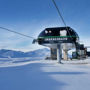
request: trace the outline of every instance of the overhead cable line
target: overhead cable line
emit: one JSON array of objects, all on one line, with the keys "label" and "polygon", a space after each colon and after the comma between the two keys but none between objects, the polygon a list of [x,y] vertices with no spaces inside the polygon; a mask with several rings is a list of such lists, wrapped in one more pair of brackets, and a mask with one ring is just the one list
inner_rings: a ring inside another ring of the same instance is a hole
[{"label": "overhead cable line", "polygon": [[54,4],[59,15],[62,21],[66,28],[66,29],[70,36],[71,36],[71,35],[69,31],[65,21],[57,5],[55,1],[56,0],[52,0],[53,4]]},{"label": "overhead cable line", "polygon": [[63,23],[64,23],[65,27],[67,27],[67,26],[63,17],[55,1],[56,0],[52,0],[52,1],[54,4],[60,17],[61,18]]},{"label": "overhead cable line", "polygon": [[10,29],[8,29],[4,27],[0,27],[0,29],[6,30],[7,31],[12,32],[19,35],[29,38],[35,39],[35,38],[24,34],[14,31]]}]

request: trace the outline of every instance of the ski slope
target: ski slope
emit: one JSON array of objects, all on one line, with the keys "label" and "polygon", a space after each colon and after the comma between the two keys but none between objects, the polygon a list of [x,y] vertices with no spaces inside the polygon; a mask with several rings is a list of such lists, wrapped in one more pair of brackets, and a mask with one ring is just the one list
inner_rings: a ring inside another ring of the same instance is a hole
[{"label": "ski slope", "polygon": [[59,64],[55,61],[45,60],[36,60],[32,61],[23,59],[24,58],[20,59],[16,58],[18,59],[0,59],[0,90],[90,90],[90,59],[77,61],[63,61],[63,64]]}]

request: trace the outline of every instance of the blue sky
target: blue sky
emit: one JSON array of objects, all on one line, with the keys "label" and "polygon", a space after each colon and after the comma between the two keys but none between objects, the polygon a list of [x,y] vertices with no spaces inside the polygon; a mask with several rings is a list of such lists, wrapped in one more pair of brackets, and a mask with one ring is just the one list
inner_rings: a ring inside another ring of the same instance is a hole
[{"label": "blue sky", "polygon": [[[0,0],[0,26],[1,26],[17,31],[25,34],[30,36],[37,37],[38,35],[44,28],[49,27],[56,27],[63,26],[63,24],[59,17],[57,12],[51,0]],[[56,2],[61,11],[64,18],[68,26],[69,26],[76,30],[80,37],[80,40],[83,44],[84,42],[86,46],[90,46],[90,0],[56,0]],[[16,34],[5,31],[4,31],[0,29],[0,48],[13,49],[15,50],[28,51],[40,48],[44,48],[42,46],[36,45],[32,45],[32,39],[30,39],[17,35]]]}]

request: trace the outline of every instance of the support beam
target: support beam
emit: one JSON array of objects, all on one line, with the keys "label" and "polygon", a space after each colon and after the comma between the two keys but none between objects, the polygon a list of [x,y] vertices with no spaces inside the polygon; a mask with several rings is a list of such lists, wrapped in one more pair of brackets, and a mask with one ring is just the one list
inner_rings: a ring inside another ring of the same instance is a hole
[{"label": "support beam", "polygon": [[63,58],[64,60],[68,60],[68,50],[63,50]]},{"label": "support beam", "polygon": [[61,63],[62,53],[61,48],[61,44],[58,44],[57,47],[57,62],[60,63]]},{"label": "support beam", "polygon": [[66,47],[68,47],[66,43],[64,43],[63,46],[63,58],[64,60],[68,60],[68,48]]},{"label": "support beam", "polygon": [[53,60],[57,60],[57,49],[52,48],[50,49],[51,51],[51,59]]}]

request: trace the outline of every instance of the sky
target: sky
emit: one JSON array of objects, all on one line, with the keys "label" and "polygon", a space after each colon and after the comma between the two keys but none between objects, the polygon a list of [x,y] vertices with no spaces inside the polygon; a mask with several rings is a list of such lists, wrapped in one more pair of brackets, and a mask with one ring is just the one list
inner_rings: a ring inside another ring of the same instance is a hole
[{"label": "sky", "polygon": [[[18,32],[31,36],[37,38],[37,37],[41,31],[48,27],[59,27],[64,26],[52,2],[52,0],[0,0],[0,26],[5,27]],[[72,27],[78,34],[80,38],[81,43],[84,43],[86,47],[87,46],[90,46],[90,0],[55,0],[64,18],[67,25],[68,26]],[[21,36],[18,35],[4,30],[0,29],[0,49],[8,49],[24,51],[30,51],[41,48],[45,48],[44,47],[37,44],[32,44],[32,39]]]}]

